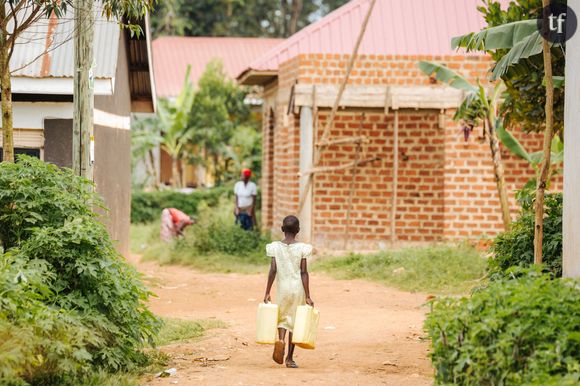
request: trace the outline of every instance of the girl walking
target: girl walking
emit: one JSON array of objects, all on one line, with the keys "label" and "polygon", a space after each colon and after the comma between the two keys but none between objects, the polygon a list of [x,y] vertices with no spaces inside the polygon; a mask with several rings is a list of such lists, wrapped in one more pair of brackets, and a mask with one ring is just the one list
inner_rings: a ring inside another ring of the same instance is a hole
[{"label": "girl walking", "polygon": [[293,355],[295,346],[292,342],[292,335],[297,306],[306,304],[313,306],[314,304],[310,296],[307,263],[312,254],[312,246],[296,241],[296,236],[299,232],[299,219],[294,216],[288,216],[283,220],[282,228],[285,238],[281,241],[272,242],[266,246],[266,255],[272,258],[264,300],[264,304],[271,301],[270,290],[277,275],[277,288],[276,299],[279,309],[278,327],[279,339],[274,345],[273,360],[279,364],[284,364],[285,340],[287,330],[288,332],[288,351],[285,362],[287,368],[294,368],[298,367],[293,359]]}]

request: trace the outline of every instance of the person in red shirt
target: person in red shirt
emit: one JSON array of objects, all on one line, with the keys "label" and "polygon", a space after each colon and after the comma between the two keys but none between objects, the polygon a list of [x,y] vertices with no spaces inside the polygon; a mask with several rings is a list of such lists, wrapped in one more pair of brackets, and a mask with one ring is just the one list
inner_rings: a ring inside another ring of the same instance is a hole
[{"label": "person in red shirt", "polygon": [[167,208],[163,210],[161,216],[161,229],[160,234],[162,241],[169,242],[175,238],[182,235],[184,230],[187,226],[192,225],[194,222],[192,218],[183,212],[175,208]]}]

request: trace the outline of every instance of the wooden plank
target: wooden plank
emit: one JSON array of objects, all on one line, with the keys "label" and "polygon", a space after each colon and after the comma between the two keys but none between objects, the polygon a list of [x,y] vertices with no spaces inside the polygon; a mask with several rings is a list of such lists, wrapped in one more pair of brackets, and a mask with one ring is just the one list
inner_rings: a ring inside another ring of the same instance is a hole
[{"label": "wooden plank", "polygon": [[[449,87],[417,86],[370,86],[348,85],[345,89],[340,102],[340,107],[368,108],[394,109],[412,108],[419,109],[438,109],[455,108],[459,106],[463,98],[463,92]],[[332,107],[339,90],[337,85],[316,85],[317,91],[316,102],[318,106],[327,108]],[[313,106],[313,85],[305,84],[296,84],[294,91],[294,106]]]},{"label": "wooden plank", "polygon": [[329,166],[315,167],[309,170],[307,170],[298,174],[300,178],[305,175],[342,170],[348,169],[352,168],[356,166],[360,166],[372,162],[379,161],[382,159],[379,157],[370,157],[372,158],[363,159],[359,161],[354,161],[347,163],[339,165],[333,166]]},{"label": "wooden plank", "polygon": [[354,137],[343,137],[322,142],[322,141],[316,143],[317,148],[318,147],[325,146],[340,145],[338,144],[353,143],[357,144],[362,143],[368,143],[369,141],[366,136],[356,136]]},{"label": "wooden plank", "polygon": [[398,176],[398,169],[399,165],[398,158],[398,143],[399,123],[398,110],[394,110],[394,123],[393,146],[393,169],[392,188],[391,207],[391,211],[390,215],[391,219],[391,229],[390,236],[391,240],[391,245],[394,246],[396,239],[396,216],[397,212]]}]

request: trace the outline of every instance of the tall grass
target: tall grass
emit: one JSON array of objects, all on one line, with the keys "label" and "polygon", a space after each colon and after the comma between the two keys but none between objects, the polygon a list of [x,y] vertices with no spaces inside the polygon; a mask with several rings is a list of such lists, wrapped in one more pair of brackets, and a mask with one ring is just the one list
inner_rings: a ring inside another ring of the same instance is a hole
[{"label": "tall grass", "polygon": [[312,269],[329,273],[333,276],[342,279],[364,279],[375,281],[407,291],[446,293],[464,293],[478,284],[480,279],[485,275],[486,261],[474,248],[465,243],[456,245],[438,245],[426,247],[416,247],[367,255],[353,254],[344,257],[324,258],[315,263]]}]

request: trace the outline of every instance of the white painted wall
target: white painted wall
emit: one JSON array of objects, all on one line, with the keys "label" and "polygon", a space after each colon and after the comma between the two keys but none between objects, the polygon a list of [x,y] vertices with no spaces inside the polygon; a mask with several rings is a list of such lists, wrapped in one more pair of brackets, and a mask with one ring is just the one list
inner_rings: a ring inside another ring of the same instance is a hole
[{"label": "white painted wall", "polygon": [[[73,119],[73,105],[69,102],[13,102],[13,114],[14,118],[13,123],[13,128],[44,129],[44,119]],[[130,116],[123,116],[114,114],[97,109],[94,109],[94,124],[121,129],[130,130]]]},{"label": "white painted wall", "polygon": [[[566,43],[566,68],[565,77],[566,81],[564,147],[565,145],[564,168],[563,249],[563,276],[580,278],[580,71],[580,30]],[[568,0],[568,6],[574,10],[580,16],[580,0]]]}]

